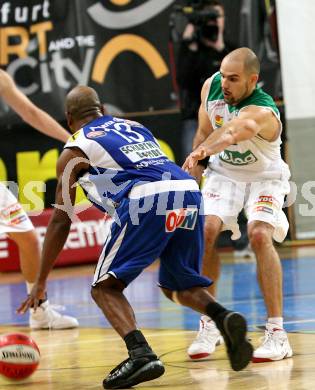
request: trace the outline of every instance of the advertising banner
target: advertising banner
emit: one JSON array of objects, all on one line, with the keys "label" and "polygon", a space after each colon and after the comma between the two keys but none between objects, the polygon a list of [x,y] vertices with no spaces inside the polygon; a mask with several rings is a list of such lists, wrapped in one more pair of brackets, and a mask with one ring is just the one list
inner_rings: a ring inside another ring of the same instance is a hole
[{"label": "advertising banner", "polygon": [[[67,241],[56,262],[56,266],[64,266],[72,264],[91,263],[95,263],[100,255],[102,247],[104,243],[104,239],[107,235],[110,221],[109,217],[95,208],[96,207],[92,207],[80,213],[77,222],[72,223],[70,232]],[[17,247],[14,242],[4,235],[0,235],[0,272],[16,271],[19,270],[19,256]],[[42,244],[47,228],[48,222],[51,216],[52,210],[48,209],[37,216],[30,217],[35,227]]]},{"label": "advertising banner", "polygon": [[[22,91],[36,103],[60,121],[64,118],[63,102],[65,94],[76,84],[90,85],[97,90],[103,102],[116,107],[118,111],[129,112],[166,109],[173,105],[171,98],[171,87],[168,46],[168,10],[175,0],[119,0],[104,1],[88,0],[79,1],[71,0],[9,0],[0,3],[0,66],[10,73]],[[1,126],[14,124],[19,119],[3,106],[0,110]]]},{"label": "advertising banner", "polygon": [[[0,67],[10,74],[19,88],[37,105],[51,115],[65,127],[64,116],[64,99],[69,90],[77,84],[88,85],[96,89],[109,112],[118,115],[122,113],[131,113],[131,117],[140,112],[146,112],[156,119],[158,112],[162,113],[163,123],[151,120],[152,125],[151,129],[158,139],[162,133],[162,147],[169,156],[175,159],[178,152],[174,152],[169,145],[168,134],[174,126],[173,121],[169,124],[167,115],[176,116],[176,104],[172,97],[172,83],[170,70],[168,41],[169,37],[168,19],[174,0],[79,0],[8,0],[0,3]],[[53,202],[56,183],[56,161],[64,145],[43,135],[28,126],[8,107],[3,104],[0,92],[0,180],[13,182],[17,184],[14,191],[27,211],[47,207]],[[27,185],[32,187],[32,199],[24,194],[24,190]],[[172,142],[172,148],[178,146]],[[175,127],[179,128],[179,121]],[[175,137],[170,135],[171,141]]]}]

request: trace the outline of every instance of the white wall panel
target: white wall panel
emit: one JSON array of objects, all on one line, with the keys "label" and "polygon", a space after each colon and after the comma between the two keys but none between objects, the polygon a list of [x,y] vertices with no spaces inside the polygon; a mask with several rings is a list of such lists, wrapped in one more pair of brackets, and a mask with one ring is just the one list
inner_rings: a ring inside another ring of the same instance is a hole
[{"label": "white wall panel", "polygon": [[280,44],[282,77],[287,119],[293,119],[315,117],[315,0],[277,0],[278,31]]}]

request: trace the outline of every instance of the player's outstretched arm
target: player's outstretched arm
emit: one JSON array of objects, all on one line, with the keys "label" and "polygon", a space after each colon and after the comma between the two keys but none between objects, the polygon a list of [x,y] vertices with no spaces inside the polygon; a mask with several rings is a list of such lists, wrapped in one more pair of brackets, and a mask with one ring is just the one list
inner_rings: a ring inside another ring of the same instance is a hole
[{"label": "player's outstretched arm", "polygon": [[10,106],[25,122],[46,135],[61,141],[66,142],[70,135],[66,130],[55,121],[52,117],[32,103],[30,99],[21,92],[16,86],[13,80],[7,72],[0,70],[0,95],[6,104]]},{"label": "player's outstretched arm", "polygon": [[250,106],[245,110],[236,118],[228,122],[219,129],[211,133],[204,142],[201,143],[187,158],[183,166],[184,169],[188,170],[197,165],[198,161],[203,159],[207,156],[213,155],[222,151],[229,146],[252,138],[258,134],[263,138],[270,142],[276,139],[280,131],[281,131],[279,123],[274,114],[269,110],[262,107]]}]

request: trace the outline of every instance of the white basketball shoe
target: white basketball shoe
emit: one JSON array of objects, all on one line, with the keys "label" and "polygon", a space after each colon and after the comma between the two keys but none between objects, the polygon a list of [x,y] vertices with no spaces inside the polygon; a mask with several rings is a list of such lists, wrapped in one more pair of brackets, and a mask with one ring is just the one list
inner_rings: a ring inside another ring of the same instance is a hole
[{"label": "white basketball shoe", "polygon": [[30,312],[29,323],[31,329],[61,329],[78,328],[79,324],[76,318],[67,315],[63,315],[56,311],[57,306],[51,305],[48,300],[44,301],[35,311],[31,307]]},{"label": "white basketball shoe", "polygon": [[200,321],[200,328],[196,338],[190,346],[187,351],[190,358],[194,360],[198,360],[208,358],[215,350],[216,346],[221,344],[224,342],[222,337],[214,322],[210,318],[206,316],[201,316]]},{"label": "white basketball shoe", "polygon": [[265,335],[261,346],[257,348],[254,352],[252,360],[254,363],[276,361],[281,360],[287,358],[292,357],[293,352],[289,343],[288,337],[286,332],[282,329],[273,324],[267,323],[266,326]]}]

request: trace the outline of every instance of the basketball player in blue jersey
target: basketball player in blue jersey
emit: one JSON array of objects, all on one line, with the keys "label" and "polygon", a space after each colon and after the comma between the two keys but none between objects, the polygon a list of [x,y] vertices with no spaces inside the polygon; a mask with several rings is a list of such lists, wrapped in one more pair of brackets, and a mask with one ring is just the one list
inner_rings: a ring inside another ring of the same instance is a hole
[{"label": "basketball player in blue jersey", "polygon": [[79,86],[69,92],[66,101],[67,122],[74,135],[65,146],[57,165],[58,182],[56,196],[56,206],[47,231],[43,249],[41,269],[31,294],[18,311],[23,312],[32,305],[36,306],[41,292],[45,289],[47,277],[68,235],[72,219],[77,181],[82,186],[90,200],[101,210],[112,212],[111,230],[107,237],[96,268],[92,288],[92,297],[113,327],[126,343],[129,357],[110,372],[103,382],[104,389],[124,388],[157,378],[164,373],[164,367],[137,326],[134,312],[122,291],[148,266],[160,257],[159,285],[166,296],[172,300],[211,317],[223,335],[232,368],[237,371],[246,367],[251,358],[253,349],[246,337],[246,320],[238,313],[229,311],[216,302],[205,288],[211,284],[210,280],[200,275],[200,268],[203,251],[203,218],[200,214],[202,198],[196,181],[164,155],[151,132],[139,123],[105,115],[96,92],[89,87]]}]

